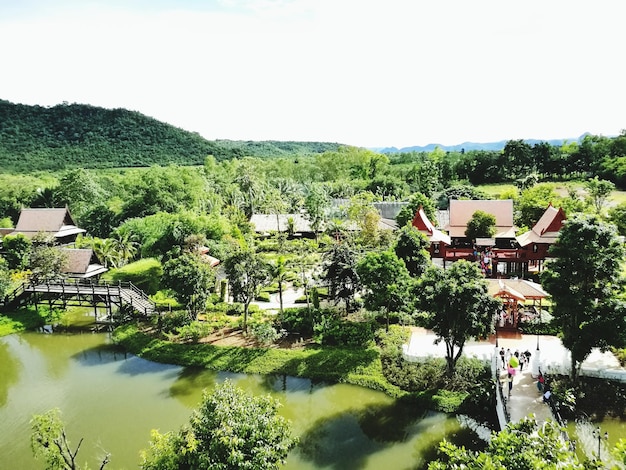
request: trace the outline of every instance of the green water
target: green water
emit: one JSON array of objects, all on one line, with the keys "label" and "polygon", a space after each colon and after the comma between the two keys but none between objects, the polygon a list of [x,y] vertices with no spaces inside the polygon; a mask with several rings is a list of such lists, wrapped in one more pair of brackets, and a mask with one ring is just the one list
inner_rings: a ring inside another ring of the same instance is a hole
[{"label": "green water", "polygon": [[384,394],[355,386],[315,384],[308,380],[282,376],[258,376],[211,372],[149,362],[115,349],[104,334],[82,334],[72,335],[27,333],[0,338],[0,469],[38,469],[44,466],[33,458],[29,443],[31,416],[56,407],[61,409],[70,440],[75,444],[84,437],[79,460],[97,468],[97,458],[106,451],[111,453],[110,469],[137,469],[140,461],[139,452],[147,446],[152,428],[163,432],[175,430],[188,421],[191,411],[200,402],[202,390],[228,378],[253,394],[271,394],[282,402],[281,413],[293,422],[294,433],[300,436],[302,444],[290,454],[285,469],[422,469],[425,462],[433,458],[437,444],[443,437],[473,447],[479,441],[472,432],[461,428],[455,418],[398,404]]}]

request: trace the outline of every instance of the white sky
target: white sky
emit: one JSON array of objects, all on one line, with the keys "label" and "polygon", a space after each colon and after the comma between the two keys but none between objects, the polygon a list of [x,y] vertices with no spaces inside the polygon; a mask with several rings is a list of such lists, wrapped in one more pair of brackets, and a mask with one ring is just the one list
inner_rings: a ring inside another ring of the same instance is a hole
[{"label": "white sky", "polygon": [[527,138],[575,138],[585,132],[615,136],[626,127],[626,67],[624,63],[626,3],[622,0],[488,0],[43,0],[0,0],[0,98],[19,103],[49,106],[65,102],[134,110],[212,139],[325,141],[370,147],[424,145],[430,143],[453,144]]}]

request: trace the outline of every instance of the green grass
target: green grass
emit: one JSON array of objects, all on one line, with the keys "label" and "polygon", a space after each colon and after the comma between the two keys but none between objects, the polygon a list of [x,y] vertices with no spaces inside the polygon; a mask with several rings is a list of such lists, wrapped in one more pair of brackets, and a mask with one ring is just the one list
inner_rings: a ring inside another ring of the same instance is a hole
[{"label": "green grass", "polygon": [[480,185],[476,188],[496,199],[499,199],[502,195],[507,194],[518,194],[518,190],[515,184],[509,183],[500,183],[496,184],[492,184]]},{"label": "green grass", "polygon": [[0,315],[0,337],[24,331],[38,328],[44,325],[44,319],[32,308],[25,308],[17,311],[4,313],[5,314]]},{"label": "green grass", "polygon": [[161,340],[140,331],[136,325],[129,324],[115,330],[114,339],[126,349],[146,359],[163,363],[201,367],[207,369],[252,374],[282,374],[332,382],[350,383],[382,391],[391,396],[398,397],[406,393],[389,383],[383,375],[379,352],[377,348],[335,348],[317,347],[290,350],[267,348],[248,348],[217,346],[206,344],[181,344]]}]

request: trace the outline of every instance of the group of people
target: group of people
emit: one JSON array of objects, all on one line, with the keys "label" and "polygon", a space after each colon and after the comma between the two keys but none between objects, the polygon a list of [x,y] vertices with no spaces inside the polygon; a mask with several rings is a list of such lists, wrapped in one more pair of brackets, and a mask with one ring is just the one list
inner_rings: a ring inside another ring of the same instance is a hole
[{"label": "group of people", "polygon": [[475,246],[474,249],[474,258],[477,260],[483,274],[487,277],[491,277],[493,268],[492,259],[492,255],[491,251],[487,248],[484,252],[482,251],[479,252]]},{"label": "group of people", "polygon": [[508,378],[508,390],[510,396],[513,385],[513,379],[517,372],[518,366],[521,373],[525,365],[529,364],[531,355],[530,351],[527,348],[522,354],[517,349],[513,354],[509,348],[505,351],[502,347],[499,352],[503,370],[507,370]]}]

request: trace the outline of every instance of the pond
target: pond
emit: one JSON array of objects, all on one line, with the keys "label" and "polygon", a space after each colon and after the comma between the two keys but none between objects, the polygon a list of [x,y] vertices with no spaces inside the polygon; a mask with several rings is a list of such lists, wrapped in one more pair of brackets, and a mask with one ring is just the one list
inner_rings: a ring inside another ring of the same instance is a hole
[{"label": "pond", "polygon": [[111,453],[110,469],[137,469],[140,461],[140,450],[147,448],[151,428],[163,432],[174,431],[187,422],[192,410],[200,401],[203,389],[209,389],[228,378],[251,393],[272,395],[283,403],[280,413],[292,421],[294,433],[301,437],[301,445],[290,453],[285,469],[418,469],[434,457],[438,442],[445,437],[454,442],[474,448],[482,445],[476,435],[452,417],[400,404],[380,392],[343,384],[329,385],[287,376],[261,376],[213,372],[154,363],[123,352],[112,345],[107,334],[53,334],[26,333],[0,338],[0,468],[44,468],[33,458],[30,446],[30,418],[55,407],[60,408],[71,442],[75,445],[84,437],[79,460],[97,468],[97,458],[107,452]]}]

